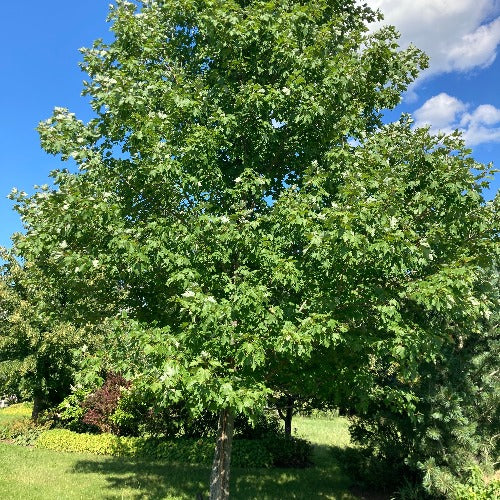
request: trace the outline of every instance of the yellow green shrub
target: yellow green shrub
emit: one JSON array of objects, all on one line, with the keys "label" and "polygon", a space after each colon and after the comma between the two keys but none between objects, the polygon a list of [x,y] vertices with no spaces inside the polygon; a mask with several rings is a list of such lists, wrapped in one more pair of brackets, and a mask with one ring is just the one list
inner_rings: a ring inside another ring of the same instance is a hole
[{"label": "yellow green shrub", "polygon": [[[167,440],[117,436],[110,434],[80,434],[64,429],[53,429],[42,432],[35,444],[36,447],[59,451],[65,451],[117,456],[129,456],[159,459],[169,462],[209,465],[212,461],[215,443],[211,438],[191,439],[181,438],[173,440]],[[263,440],[257,440],[237,439],[233,441],[232,464],[237,467],[270,467],[274,465],[298,467],[309,464],[310,446],[305,441],[294,439],[289,440],[268,438]]]},{"label": "yellow green shrub", "polygon": [[9,406],[5,408],[0,409],[0,415],[19,416],[23,416],[30,417],[32,412],[32,404],[28,403],[20,403],[14,404]]}]

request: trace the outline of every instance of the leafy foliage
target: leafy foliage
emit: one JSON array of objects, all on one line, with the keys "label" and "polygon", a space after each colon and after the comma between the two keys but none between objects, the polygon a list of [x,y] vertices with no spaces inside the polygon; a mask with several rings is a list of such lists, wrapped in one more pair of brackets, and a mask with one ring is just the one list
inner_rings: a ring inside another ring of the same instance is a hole
[{"label": "leafy foliage", "polygon": [[[379,398],[373,400],[364,415],[355,420],[351,428],[354,439],[372,454],[364,465],[365,477],[377,477],[380,483],[385,482],[396,486],[403,475],[421,483],[431,496],[450,495],[469,481],[470,471],[480,470],[478,465],[487,466],[498,456],[498,440],[500,381],[497,370],[499,351],[498,322],[498,272],[494,269],[485,273],[485,278],[481,283],[482,291],[489,298],[484,302],[489,308],[484,318],[475,324],[477,329],[468,331],[462,324],[456,343],[446,343],[432,363],[420,362],[416,378],[406,379],[401,376],[384,381],[391,388],[395,386],[405,390],[414,397],[414,412],[407,414],[399,412]],[[375,473],[377,468],[393,471],[391,475]]]},{"label": "leafy foliage", "polygon": [[10,441],[16,444],[26,446],[34,445],[40,434],[49,427],[46,425],[40,425],[36,423],[29,417],[24,417],[22,418],[18,418],[6,420],[0,422],[0,439]]},{"label": "leafy foliage", "polygon": [[55,425],[77,432],[90,432],[89,426],[83,423],[83,418],[86,411],[83,405],[84,401],[91,392],[92,391],[79,388],[75,390],[69,395],[57,406],[55,415],[52,415]]},{"label": "leafy foliage", "polygon": [[500,496],[500,480],[494,480],[486,484],[484,480],[482,470],[478,467],[471,467],[467,478],[465,484],[456,485],[451,496],[455,500],[494,500]]},{"label": "leafy foliage", "polygon": [[1,252],[6,261],[2,266],[0,278],[0,362],[0,390],[34,401],[33,416],[37,417],[40,411],[60,402],[68,392],[74,375],[75,361],[73,354],[73,348],[83,343],[84,333],[74,325],[57,316],[61,305],[48,312],[47,308],[49,300],[53,304],[58,301],[52,294],[57,295],[57,291],[48,289],[42,272],[35,266],[28,264],[22,267],[9,253]]},{"label": "leafy foliage", "polygon": [[[194,416],[190,413],[188,405],[183,401],[165,406],[148,387],[141,385],[136,386],[118,374],[108,373],[103,385],[93,391],[89,389],[75,389],[58,407],[55,413],[46,416],[54,425],[78,432],[101,432],[124,436],[161,436],[171,438],[182,436],[191,438],[214,437],[218,414],[206,410]],[[266,412],[262,414],[257,414],[251,419],[241,414],[236,416],[235,433],[240,439],[259,439],[272,435],[281,434],[280,422],[274,412]]]},{"label": "leafy foliage", "polygon": [[272,455],[272,462],[274,466],[281,467],[290,467],[299,468],[308,466],[312,464],[311,458],[312,452],[311,444],[307,441],[294,437],[288,437],[279,434],[272,436],[268,436],[264,438],[266,447]]},{"label": "leafy foliage", "polygon": [[[81,434],[63,429],[44,430],[36,442],[36,447],[60,451],[82,452],[118,456],[129,456],[153,458],[173,462],[192,464],[210,464],[213,456],[213,442],[210,438],[198,439],[181,438],[174,440],[161,440],[146,438],[117,436],[109,434]],[[311,457],[311,446],[306,441],[296,438],[289,440],[271,437],[264,440],[256,440],[236,439],[233,444],[234,448],[232,458],[234,467],[302,467],[310,463]]]},{"label": "leafy foliage", "polygon": [[[209,0],[202,2],[146,2],[138,12],[132,3],[120,2],[110,13],[116,39],[109,47],[99,42],[84,52],[84,69],[91,75],[84,92],[90,96],[97,117],[85,125],[64,109],[56,109],[52,118],[39,127],[43,147],[51,153],[74,158],[81,169],[75,175],[66,171],[53,172],[56,191],[44,187],[32,197],[13,193],[28,232],[16,239],[17,252],[58,278],[79,318],[88,310],[90,319],[99,317],[103,311],[126,311],[142,330],[143,354],[156,362],[141,364],[140,372],[148,369],[162,392],[174,401],[181,394],[195,410],[230,408],[250,415],[265,404],[274,369],[283,360],[295,361],[326,345],[344,328],[340,323],[321,333],[323,319],[311,306],[301,308],[305,298],[297,258],[307,245],[307,237],[295,238],[296,229],[279,226],[284,210],[299,222],[303,216],[290,203],[315,163],[330,170],[332,147],[345,147],[347,138],[361,139],[380,124],[379,109],[393,107],[426,58],[414,48],[398,52],[392,28],[367,36],[365,23],[377,17],[369,9],[349,4],[286,2],[217,3]],[[82,292],[93,297],[91,301],[82,301]]]},{"label": "leafy foliage", "polygon": [[130,386],[130,382],[126,381],[121,375],[114,373],[108,373],[103,386],[90,395],[83,401],[82,405],[84,412],[82,420],[84,424],[96,426],[102,432],[111,432],[115,434],[119,434],[119,427],[113,418],[117,409],[122,390]]}]

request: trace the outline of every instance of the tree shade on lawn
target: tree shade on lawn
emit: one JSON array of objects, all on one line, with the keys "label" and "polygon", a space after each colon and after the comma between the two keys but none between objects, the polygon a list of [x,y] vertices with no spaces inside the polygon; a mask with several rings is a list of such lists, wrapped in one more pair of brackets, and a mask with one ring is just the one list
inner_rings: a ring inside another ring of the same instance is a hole
[{"label": "tree shade on lawn", "polygon": [[[52,117],[38,127],[45,151],[77,162],[78,172],[53,171],[54,188],[42,187],[33,196],[13,193],[27,232],[15,238],[14,252],[42,272],[38,281],[64,293],[64,303],[38,302],[39,314],[76,314],[79,322],[107,319],[108,334],[102,341],[113,368],[153,388],[164,401],[186,400],[194,413],[206,408],[220,412],[219,435],[210,498],[227,499],[233,413],[256,415],[274,390],[312,394],[363,409],[375,390],[377,356],[388,356],[394,373],[412,376],[422,356],[431,360],[443,343],[455,340],[458,331],[440,326],[473,321],[485,312],[485,304],[475,292],[479,266],[488,265],[492,251],[494,206],[484,204],[481,194],[486,169],[469,158],[459,137],[433,137],[424,130],[413,130],[409,119],[382,128],[380,110],[394,107],[427,58],[414,47],[399,51],[396,32],[390,27],[367,35],[366,24],[378,16],[355,1],[168,1],[120,2],[109,11],[115,41],[83,50],[83,69],[90,75],[83,92],[90,96],[95,118],[84,124],[66,109],[56,108]],[[414,410],[411,391],[393,386],[380,388],[380,396],[402,412]],[[89,292],[97,298],[95,311],[87,307]],[[443,323],[427,320],[438,315]]]},{"label": "tree shade on lawn", "polygon": [[[119,457],[106,457],[88,454],[58,452],[35,448],[28,448],[0,443],[0,462],[2,469],[0,484],[4,498],[15,499],[36,498],[41,500],[59,498],[71,500],[85,498],[110,498],[128,499],[137,498],[180,499],[193,500],[200,493],[206,498],[208,487],[207,477],[210,473],[210,467]],[[244,500],[263,499],[273,500],[278,498],[303,499],[312,494],[322,498],[340,498],[355,500],[359,497],[350,492],[351,479],[332,452],[333,446],[339,453],[349,449],[349,435],[345,419],[306,419],[298,417],[295,423],[298,429],[298,434],[311,440],[315,445],[314,467],[299,469],[252,469],[234,468],[231,474],[232,497]],[[0,411],[0,421],[4,415]]]}]

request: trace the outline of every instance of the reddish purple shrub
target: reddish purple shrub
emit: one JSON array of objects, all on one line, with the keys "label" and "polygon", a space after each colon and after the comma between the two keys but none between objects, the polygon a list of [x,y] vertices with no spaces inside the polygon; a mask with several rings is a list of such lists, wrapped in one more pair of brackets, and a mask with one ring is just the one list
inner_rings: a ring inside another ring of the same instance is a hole
[{"label": "reddish purple shrub", "polygon": [[83,423],[95,426],[101,432],[107,432],[119,435],[119,427],[109,418],[113,415],[117,408],[122,389],[130,387],[131,383],[119,374],[109,372],[103,386],[87,397],[81,406],[86,410],[83,417]]}]

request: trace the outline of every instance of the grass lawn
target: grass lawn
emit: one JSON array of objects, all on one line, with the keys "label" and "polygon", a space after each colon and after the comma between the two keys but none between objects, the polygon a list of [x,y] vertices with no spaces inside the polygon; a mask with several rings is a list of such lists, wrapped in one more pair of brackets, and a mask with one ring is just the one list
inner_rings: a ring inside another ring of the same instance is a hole
[{"label": "grass lawn", "polygon": [[15,405],[0,409],[0,426],[4,423],[9,421],[18,420],[22,418],[31,418],[32,409],[31,405],[27,404],[17,404]]},{"label": "grass lawn", "polygon": [[[137,499],[194,499],[200,491],[207,499],[209,467],[167,464],[163,462],[58,452],[22,447],[0,443],[0,497],[8,499],[63,499],[112,499],[116,498]],[[329,445],[345,447],[349,444],[346,423],[342,418],[328,419],[312,419],[296,417],[292,422],[297,434],[306,437],[315,444],[315,466],[305,469],[232,469],[231,490],[233,499],[327,499],[354,500],[358,498],[349,492],[349,479],[342,471],[330,450]]]}]

